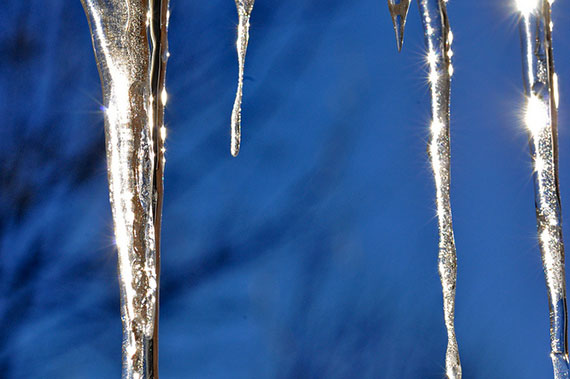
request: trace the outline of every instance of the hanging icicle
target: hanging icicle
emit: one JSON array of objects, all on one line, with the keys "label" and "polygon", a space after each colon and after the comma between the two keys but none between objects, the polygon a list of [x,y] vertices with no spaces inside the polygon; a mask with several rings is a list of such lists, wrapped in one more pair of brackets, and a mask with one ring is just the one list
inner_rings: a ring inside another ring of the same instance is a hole
[{"label": "hanging icicle", "polygon": [[558,171],[558,127],[557,122],[558,88],[557,78],[554,68],[552,45],[551,5],[554,0],[517,0],[516,4],[520,14],[520,32],[523,61],[523,74],[526,97],[526,106],[524,119],[529,135],[529,145],[534,165],[535,199],[539,243],[548,292],[550,312],[551,355],[555,378],[568,378],[570,374],[567,341],[567,313],[564,253]]},{"label": "hanging icicle", "polygon": [[165,130],[163,123],[163,112],[167,97],[164,85],[166,62],[168,57],[167,44],[168,0],[82,0],[90,26],[95,54],[102,83],[105,118],[106,145],[110,198],[114,224],[115,239],[118,252],[118,265],[123,326],[123,378],[158,378],[158,297],[160,254],[160,229],[162,202]]},{"label": "hanging icicle", "polygon": [[410,4],[410,0],[388,0],[388,5],[395,31],[397,46],[399,51],[401,51],[403,44],[405,25],[408,12]]},{"label": "hanging icicle", "polygon": [[[452,52],[451,47],[453,36],[449,26],[445,0],[418,0],[427,50],[427,62],[429,66],[429,81],[431,89],[432,117],[430,128],[431,135],[428,149],[433,171],[436,189],[436,204],[438,217],[439,235],[439,249],[438,264],[443,294],[444,318],[448,336],[448,342],[446,354],[446,374],[448,378],[461,378],[462,373],[454,326],[455,297],[457,270],[457,258],[452,223],[450,196],[450,85],[453,68],[451,62]],[[397,5],[395,0],[387,0],[395,29],[398,46],[399,50],[403,42],[403,37],[409,1],[401,0]]]},{"label": "hanging icicle", "polygon": [[249,31],[250,25],[249,21],[255,0],[235,0],[239,19],[238,29],[236,45],[238,57],[239,72],[238,73],[238,85],[235,99],[231,117],[231,153],[235,158],[239,153],[241,141],[241,109],[243,89],[243,81],[245,61],[249,36]]}]

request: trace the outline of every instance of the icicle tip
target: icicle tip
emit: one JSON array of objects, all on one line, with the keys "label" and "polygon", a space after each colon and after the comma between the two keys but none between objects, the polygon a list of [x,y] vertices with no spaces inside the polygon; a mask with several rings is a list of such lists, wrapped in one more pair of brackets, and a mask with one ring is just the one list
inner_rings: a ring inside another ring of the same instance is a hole
[{"label": "icicle tip", "polygon": [[235,108],[232,114],[231,133],[230,152],[233,157],[237,157],[239,153],[240,149],[241,141],[241,129],[240,116],[239,112],[240,110],[238,107],[237,111]]},{"label": "icicle tip", "polygon": [[238,141],[232,140],[230,151],[232,156],[234,158],[238,156],[240,149],[240,142]]}]

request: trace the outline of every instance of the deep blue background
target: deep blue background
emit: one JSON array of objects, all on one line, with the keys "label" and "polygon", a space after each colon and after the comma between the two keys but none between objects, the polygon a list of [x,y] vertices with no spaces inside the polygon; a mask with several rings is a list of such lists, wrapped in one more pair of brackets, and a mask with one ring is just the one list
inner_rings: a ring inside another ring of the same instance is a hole
[{"label": "deep blue background", "polygon": [[[237,66],[235,48],[236,14],[233,0],[172,1],[168,77],[169,102],[166,111],[168,131],[163,234],[160,366],[162,378],[442,378],[446,343],[437,265],[437,226],[433,202],[434,190],[426,150],[430,106],[420,22],[416,5],[411,7],[403,53],[398,54],[385,0],[258,0],[254,8],[246,72],[242,151],[236,160],[229,155],[229,120],[236,84]],[[0,376],[4,378],[116,378],[121,374],[121,332],[116,264],[107,189],[100,87],[86,19],[79,0],[27,0],[4,2],[0,14],[0,288]],[[456,326],[465,378],[550,378],[548,303],[537,243],[532,177],[526,134],[521,124],[522,80],[517,18],[510,0],[450,0],[448,11],[454,35],[454,76],[452,92],[452,203],[459,263]],[[560,173],[564,219],[570,219],[570,3],[558,0],[554,5],[555,58],[560,81]]]}]

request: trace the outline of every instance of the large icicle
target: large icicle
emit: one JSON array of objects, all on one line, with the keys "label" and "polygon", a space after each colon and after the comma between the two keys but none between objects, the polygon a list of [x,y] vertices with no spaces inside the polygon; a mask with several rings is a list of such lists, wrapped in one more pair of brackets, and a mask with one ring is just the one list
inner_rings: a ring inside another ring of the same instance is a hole
[{"label": "large icicle", "polygon": [[[105,113],[106,146],[110,197],[117,250],[123,329],[123,378],[158,378],[158,318],[159,250],[163,179],[163,146],[165,134],[163,123],[163,108],[167,96],[163,86],[167,56],[166,38],[168,15],[168,0],[82,0],[90,26],[94,49],[102,84]],[[152,41],[152,50],[146,33]]]},{"label": "large icicle", "polygon": [[249,36],[249,31],[250,25],[249,21],[255,0],[235,0],[239,19],[238,29],[236,45],[238,57],[239,72],[238,75],[238,85],[235,99],[231,117],[231,153],[235,158],[239,153],[241,141],[241,109],[243,89],[243,81],[245,61]]},{"label": "large icicle", "polygon": [[[455,298],[457,270],[457,260],[452,223],[450,196],[450,86],[453,69],[451,62],[452,51],[451,47],[453,36],[449,26],[446,7],[447,0],[418,0],[427,50],[427,62],[429,66],[429,80],[431,89],[432,109],[432,118],[430,126],[431,135],[428,150],[432,165],[436,189],[436,204],[438,217],[439,237],[439,244],[438,267],[442,285],[444,312],[444,318],[448,336],[448,342],[446,354],[446,374],[448,378],[459,379],[462,375],[461,367],[454,326]],[[394,25],[399,50],[403,42],[403,36],[409,2],[405,0],[388,0],[389,8]]]},{"label": "large icicle", "polygon": [[526,96],[525,122],[529,135],[529,145],[534,164],[535,200],[539,243],[548,292],[550,312],[551,355],[555,378],[568,378],[570,374],[567,341],[567,315],[564,252],[558,172],[558,134],[557,115],[558,97],[557,78],[554,68],[552,45],[551,0],[517,0],[517,6],[521,14],[520,31],[523,60],[523,74]]}]

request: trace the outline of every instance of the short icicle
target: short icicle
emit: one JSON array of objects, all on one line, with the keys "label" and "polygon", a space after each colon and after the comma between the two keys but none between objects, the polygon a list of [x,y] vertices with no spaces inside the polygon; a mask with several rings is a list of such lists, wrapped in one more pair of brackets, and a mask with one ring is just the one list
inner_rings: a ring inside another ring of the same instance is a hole
[{"label": "short icicle", "polygon": [[570,377],[567,340],[567,310],[565,268],[565,259],[562,229],[561,208],[558,173],[558,85],[554,65],[552,46],[551,0],[517,0],[517,7],[520,13],[520,32],[523,61],[523,76],[526,96],[526,107],[523,119],[529,135],[529,146],[534,165],[535,201],[539,243],[547,287],[550,312],[551,359],[553,364],[554,378],[559,379]]},{"label": "short icicle", "polygon": [[239,19],[236,45],[238,57],[239,72],[238,75],[238,85],[235,99],[231,117],[231,153],[235,158],[239,153],[241,142],[241,111],[243,88],[243,81],[245,61],[249,36],[249,31],[250,25],[249,21],[255,0],[235,0]]},{"label": "short icicle", "polygon": [[166,95],[164,87],[166,60],[168,56],[166,38],[168,18],[168,0],[82,0],[90,27],[94,50],[102,84],[109,188],[116,246],[118,253],[118,268],[123,328],[123,363],[122,376],[126,379],[158,378],[158,299],[160,260],[160,229],[162,200],[165,131],[163,121],[163,112]]},{"label": "short icicle", "polygon": [[410,4],[410,0],[388,0],[388,5],[394,28],[395,32],[398,51],[401,51],[403,45],[404,35],[406,20]]}]

